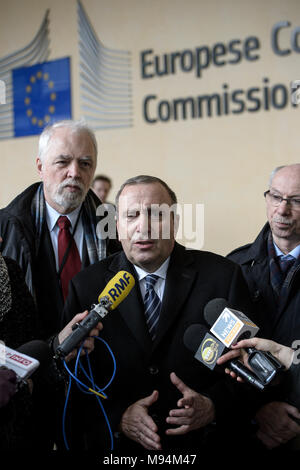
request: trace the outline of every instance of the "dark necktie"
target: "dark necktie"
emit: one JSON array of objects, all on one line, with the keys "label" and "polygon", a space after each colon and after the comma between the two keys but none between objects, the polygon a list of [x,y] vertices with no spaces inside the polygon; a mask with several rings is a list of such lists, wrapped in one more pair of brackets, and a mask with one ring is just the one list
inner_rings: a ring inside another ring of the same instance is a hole
[{"label": "dark necktie", "polygon": [[58,242],[58,252],[59,266],[61,266],[64,256],[69,245],[71,243],[68,255],[60,275],[61,284],[64,300],[66,299],[68,293],[68,289],[69,281],[80,271],[81,267],[81,262],[78,250],[75,241],[70,232],[69,228],[71,224],[67,216],[60,216],[57,222],[59,227]]},{"label": "dark necktie", "polygon": [[151,338],[154,340],[156,333],[159,317],[161,306],[161,302],[157,294],[154,289],[154,287],[159,277],[155,275],[150,274],[145,277],[146,287],[146,293],[144,299],[145,310],[145,314],[146,320]]},{"label": "dark necktie", "polygon": [[285,259],[287,258],[279,258],[279,263],[281,271],[284,277],[285,278],[289,270],[294,263],[295,261],[295,259],[293,258]]}]

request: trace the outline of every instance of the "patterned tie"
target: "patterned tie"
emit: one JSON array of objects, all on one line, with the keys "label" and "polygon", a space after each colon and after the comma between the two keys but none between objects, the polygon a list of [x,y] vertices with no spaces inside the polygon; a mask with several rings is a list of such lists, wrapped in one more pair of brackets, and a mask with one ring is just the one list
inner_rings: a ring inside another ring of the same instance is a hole
[{"label": "patterned tie", "polygon": [[157,294],[154,289],[155,284],[160,277],[152,274],[150,274],[145,277],[146,287],[146,293],[144,298],[145,310],[145,314],[146,320],[151,338],[154,340],[156,333],[157,326],[161,307],[161,302]]},{"label": "patterned tie", "polygon": [[279,262],[281,271],[284,276],[285,278],[289,270],[294,263],[295,262],[295,258],[281,258],[283,257],[279,258]]},{"label": "patterned tie", "polygon": [[69,281],[80,271],[81,267],[81,262],[78,250],[74,239],[71,235],[69,228],[71,224],[67,216],[60,216],[57,222],[59,227],[58,242],[58,252],[59,266],[61,266],[63,259],[70,242],[71,240],[71,246],[60,276],[61,283],[64,300],[66,299],[68,293],[68,289]]}]

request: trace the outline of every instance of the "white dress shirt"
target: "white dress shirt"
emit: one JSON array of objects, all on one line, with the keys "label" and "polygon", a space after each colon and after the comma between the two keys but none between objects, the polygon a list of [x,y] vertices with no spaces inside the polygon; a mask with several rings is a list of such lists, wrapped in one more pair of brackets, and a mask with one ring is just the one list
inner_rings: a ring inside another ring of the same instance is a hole
[{"label": "white dress shirt", "polygon": [[169,265],[170,257],[168,257],[162,265],[155,272],[151,273],[150,273],[135,265],[134,266],[138,276],[140,289],[141,290],[142,298],[144,299],[146,292],[146,284],[145,277],[150,274],[157,275],[159,278],[156,283],[154,287],[155,292],[156,292],[162,302],[165,286],[165,284],[168,266]]},{"label": "white dress shirt", "polygon": [[[58,218],[63,215],[59,213],[54,209],[46,202],[46,218],[47,224],[49,231],[55,256],[57,272],[59,270],[58,249],[58,239],[59,227],[57,223]],[[74,236],[74,239],[81,259],[82,261],[83,243],[83,227],[81,218],[80,216]],[[70,221],[71,225],[69,229],[72,234],[76,222],[81,206],[80,206],[70,213],[66,215]]]}]

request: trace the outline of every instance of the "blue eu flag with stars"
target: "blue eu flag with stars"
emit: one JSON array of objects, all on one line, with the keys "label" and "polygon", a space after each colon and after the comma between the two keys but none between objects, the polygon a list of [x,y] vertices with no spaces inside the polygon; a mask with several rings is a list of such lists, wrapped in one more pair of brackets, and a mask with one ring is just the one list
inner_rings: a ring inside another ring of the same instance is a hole
[{"label": "blue eu flag with stars", "polygon": [[24,67],[13,70],[14,123],[14,137],[40,134],[45,126],[59,120],[66,119],[71,119],[71,99],[70,76],[70,57]]}]

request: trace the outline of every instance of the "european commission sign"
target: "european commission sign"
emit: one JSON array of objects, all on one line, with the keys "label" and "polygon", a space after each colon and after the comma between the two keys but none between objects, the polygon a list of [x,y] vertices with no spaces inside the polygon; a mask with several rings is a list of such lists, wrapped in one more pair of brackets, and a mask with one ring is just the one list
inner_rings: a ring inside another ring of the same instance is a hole
[{"label": "european commission sign", "polygon": [[[169,99],[160,96],[157,92],[149,93],[144,97],[142,106],[145,123],[153,124],[192,119],[199,119],[259,112],[284,109],[289,106],[297,109],[300,99],[299,80],[294,77],[289,77],[295,81],[289,84],[274,82],[264,74],[253,86],[247,87],[241,83],[239,87],[232,89],[229,83],[222,83],[220,89],[194,96],[189,94]],[[159,87],[162,77],[173,76],[177,74],[193,74],[198,81],[204,78],[208,68],[216,67],[216,73],[220,74],[220,68],[237,66],[243,62],[251,64],[262,59],[262,41],[258,36],[250,35],[245,38],[234,38],[225,42],[221,40],[210,46],[206,44],[198,45],[190,49],[178,50],[163,54],[155,53],[152,48],[140,52],[140,71],[142,80],[151,80],[159,79]],[[270,30],[270,44],[272,53],[278,58],[300,53],[300,26],[293,27],[290,21],[278,21]]]}]

